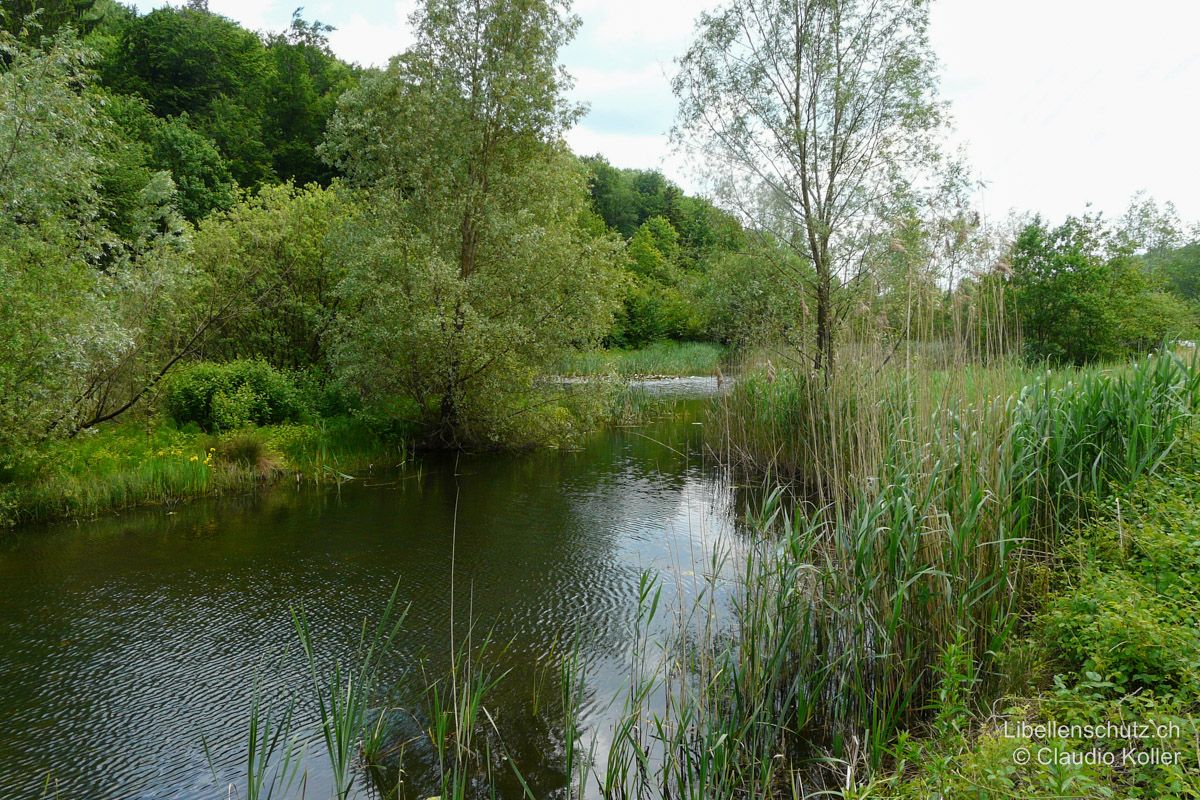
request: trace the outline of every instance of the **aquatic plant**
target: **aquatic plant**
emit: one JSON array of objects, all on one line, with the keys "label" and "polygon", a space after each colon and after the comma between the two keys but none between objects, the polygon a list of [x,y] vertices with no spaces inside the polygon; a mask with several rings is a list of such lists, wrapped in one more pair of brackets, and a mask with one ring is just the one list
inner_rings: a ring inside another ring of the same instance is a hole
[{"label": "aquatic plant", "polygon": [[317,653],[311,628],[303,609],[293,610],[293,622],[311,677],[311,687],[320,715],[320,732],[328,759],[338,800],[349,798],[355,776],[356,759],[362,754],[368,757],[380,750],[382,728],[377,722],[381,712],[371,706],[378,686],[380,664],[387,656],[407,614],[408,608],[398,610],[399,585],[396,586],[374,630],[369,631],[364,623],[357,650],[349,660],[335,659],[327,667]]},{"label": "aquatic plant", "polygon": [[[900,732],[928,723],[931,707],[982,701],[1002,680],[998,658],[1026,609],[1038,602],[1032,577],[1055,558],[1061,530],[1117,486],[1155,472],[1193,422],[1200,400],[1200,378],[1195,367],[1166,352],[1127,367],[1033,374],[1028,386],[1012,386],[1022,369],[1004,364],[994,373],[857,375],[828,387],[799,375],[751,382],[734,405],[752,400],[758,419],[727,422],[725,452],[801,478],[799,494],[773,493],[766,498],[736,589],[732,626],[716,630],[713,611],[701,605],[680,609],[677,635],[658,660],[649,660],[644,643],[634,649],[643,666],[635,675],[604,775],[607,797],[728,797],[793,795],[865,785],[888,760]],[[643,586],[643,616],[657,613]],[[854,429],[839,424],[853,414]]]},{"label": "aquatic plant", "polygon": [[[297,703],[294,696],[281,708],[270,700],[262,673],[256,673],[254,680],[246,737],[244,800],[267,800],[290,797],[303,777],[301,772],[305,751],[305,743],[294,731],[293,725]],[[204,752],[215,780],[218,780],[215,759],[207,741],[204,741]],[[273,665],[273,675],[283,665],[281,659]],[[235,795],[236,787],[230,786],[230,794]]]}]

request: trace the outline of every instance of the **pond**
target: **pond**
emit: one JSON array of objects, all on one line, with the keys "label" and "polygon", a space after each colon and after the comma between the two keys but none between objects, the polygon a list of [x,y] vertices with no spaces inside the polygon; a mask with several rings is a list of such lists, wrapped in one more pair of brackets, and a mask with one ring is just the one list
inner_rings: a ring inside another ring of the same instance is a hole
[{"label": "pond", "polygon": [[[701,440],[707,402],[690,382],[683,397],[670,401],[673,413],[648,424],[595,433],[579,450],[477,455],[425,455],[400,470],[380,468],[335,488],[281,484],[261,492],[26,531],[0,541],[0,798],[219,798],[244,795],[246,732],[256,681],[275,702],[305,687],[309,676],[297,648],[291,610],[304,608],[324,661],[350,653],[365,622],[377,620],[394,588],[409,611],[399,639],[385,666],[390,708],[413,710],[416,730],[425,685],[450,663],[452,613],[457,641],[490,633],[496,669],[507,673],[486,704],[504,733],[504,744],[539,797],[562,790],[561,717],[534,710],[533,697],[557,693],[558,661],[574,637],[587,666],[582,725],[602,760],[606,730],[628,681],[628,652],[642,571],[661,574],[664,602],[696,593],[712,552],[734,536],[739,494],[704,454]],[[305,760],[307,798],[330,796],[329,770],[323,750],[312,745]],[[412,797],[428,790],[428,758],[417,746],[406,760]],[[297,721],[311,730],[316,710],[303,703]]]}]

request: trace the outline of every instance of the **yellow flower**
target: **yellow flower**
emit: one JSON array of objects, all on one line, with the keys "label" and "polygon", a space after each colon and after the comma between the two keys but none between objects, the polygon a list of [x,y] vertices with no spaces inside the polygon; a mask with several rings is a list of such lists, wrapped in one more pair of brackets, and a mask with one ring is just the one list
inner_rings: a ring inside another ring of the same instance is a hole
[{"label": "yellow flower", "polygon": [[195,462],[199,460],[198,456],[194,455],[192,455],[188,461]]}]

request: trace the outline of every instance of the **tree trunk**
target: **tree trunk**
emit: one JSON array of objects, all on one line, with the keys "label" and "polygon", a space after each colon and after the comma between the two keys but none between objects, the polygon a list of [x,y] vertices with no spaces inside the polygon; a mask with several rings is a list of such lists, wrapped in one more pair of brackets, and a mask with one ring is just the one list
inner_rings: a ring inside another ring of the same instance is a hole
[{"label": "tree trunk", "polygon": [[816,323],[815,329],[816,343],[813,366],[815,371],[823,374],[827,382],[832,377],[834,365],[832,297],[832,277],[826,264],[818,263]]},{"label": "tree trunk", "polygon": [[454,387],[452,383],[443,395],[440,403],[439,414],[438,438],[441,445],[452,448],[458,445],[459,414]]}]

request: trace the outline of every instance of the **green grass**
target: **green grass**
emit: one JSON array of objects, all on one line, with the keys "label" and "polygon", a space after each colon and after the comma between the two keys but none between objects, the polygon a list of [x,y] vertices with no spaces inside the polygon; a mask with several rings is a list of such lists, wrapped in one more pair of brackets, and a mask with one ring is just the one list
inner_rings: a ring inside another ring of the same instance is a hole
[{"label": "green grass", "polygon": [[[1024,637],[1010,648],[1010,689],[997,716],[991,709],[966,703],[937,718],[934,725],[900,741],[891,773],[861,796],[924,798],[929,797],[1114,797],[1179,798],[1200,796],[1200,748],[1197,725],[1200,715],[1200,573],[1200,462],[1195,441],[1166,468],[1099,505],[1096,519],[1080,528],[1067,544],[1061,571],[1053,575],[1054,584]],[[1099,725],[1135,722],[1167,726],[1145,741],[1120,735],[1103,741],[1073,734],[1049,737],[1025,735],[1018,725],[1053,722],[1068,725]],[[1124,758],[1125,749],[1145,753],[1155,750],[1179,754],[1179,763],[1142,763]],[[1056,754],[1084,754],[1094,750],[1110,755],[1115,763],[1074,763]],[[1025,752],[1034,754],[1029,765],[1017,764]]]},{"label": "green grass", "polygon": [[714,343],[662,341],[637,350],[602,350],[574,353],[559,364],[555,371],[564,376],[578,377],[615,374],[624,377],[660,377],[710,375],[720,369],[726,354],[726,349]]},{"label": "green grass", "polygon": [[297,475],[311,481],[338,480],[369,465],[388,466],[404,459],[403,448],[388,444],[363,421],[347,418],[246,429],[218,435],[182,430],[156,417],[88,430],[71,439],[52,442],[25,455],[0,476],[0,527],[64,518],[81,517],[143,505],[158,505],[235,490],[243,490],[278,477]]},{"label": "green grass", "polygon": [[1016,365],[928,372],[863,369],[827,383],[811,376],[774,374],[741,383],[728,406],[760,416],[727,421],[725,449],[755,466],[801,478],[794,505],[782,491],[771,495],[756,523],[735,594],[733,626],[716,630],[711,598],[674,612],[682,622],[677,639],[659,659],[643,651],[610,758],[610,796],[649,797],[639,787],[670,787],[676,797],[802,796],[819,788],[855,796],[888,771],[905,736],[997,696],[1012,670],[1014,637],[1043,595],[1046,576],[1055,574],[1064,535],[1096,504],[1118,497],[1114,489],[1157,476],[1193,423],[1200,401],[1200,378],[1193,367],[1166,355],[1124,368],[1030,374]]}]

